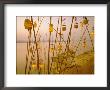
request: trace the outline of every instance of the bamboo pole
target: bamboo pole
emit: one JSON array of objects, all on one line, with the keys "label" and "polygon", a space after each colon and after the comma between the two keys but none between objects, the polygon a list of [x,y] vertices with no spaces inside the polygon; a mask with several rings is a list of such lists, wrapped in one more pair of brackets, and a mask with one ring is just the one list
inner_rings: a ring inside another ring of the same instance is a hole
[{"label": "bamboo pole", "polygon": [[[27,48],[28,56],[26,54],[26,60],[25,71],[25,75],[27,72],[27,68],[29,59],[28,61],[29,51],[29,49],[28,48],[30,48],[31,38],[31,29],[28,29],[29,35],[28,34],[28,39],[29,39],[27,43]],[[28,42],[29,42],[29,46],[28,46]]]},{"label": "bamboo pole", "polygon": [[[31,59],[29,66],[28,74],[30,74],[30,72],[32,68],[32,61]],[[30,34],[29,41],[29,46],[30,48],[31,39],[30,41],[31,38],[31,30],[27,30],[30,31],[29,34]],[[33,26],[33,20],[31,15],[32,28]],[[33,53],[33,49],[32,52],[30,53]]]},{"label": "bamboo pole", "polygon": [[86,25],[86,29],[90,39],[93,49],[94,50],[93,40],[91,38],[90,33],[87,26]]},{"label": "bamboo pole", "polygon": [[[35,43],[36,41],[36,45],[37,57],[37,65],[38,73],[40,73],[39,70],[39,57],[38,44],[36,40]],[[38,24],[39,22],[39,16],[38,18]],[[38,29],[39,31],[39,26]],[[37,38],[37,35],[36,36]]]},{"label": "bamboo pole", "polygon": [[62,25],[62,15],[61,17],[61,21],[60,32],[60,44],[61,42],[61,37],[62,31],[61,33]]},{"label": "bamboo pole", "polygon": [[74,17],[73,15],[72,20],[72,21],[69,33],[66,46],[65,51],[67,50],[68,52],[69,48],[69,46],[71,39],[70,41],[71,37],[71,32],[73,23]]},{"label": "bamboo pole", "polygon": [[[50,72],[50,44],[51,36],[51,32],[49,32],[49,41],[48,54],[48,75]],[[51,15],[50,17],[50,25],[51,23]]]},{"label": "bamboo pole", "polygon": [[27,70],[28,58],[26,54],[26,56],[26,60],[25,71],[25,75]]}]

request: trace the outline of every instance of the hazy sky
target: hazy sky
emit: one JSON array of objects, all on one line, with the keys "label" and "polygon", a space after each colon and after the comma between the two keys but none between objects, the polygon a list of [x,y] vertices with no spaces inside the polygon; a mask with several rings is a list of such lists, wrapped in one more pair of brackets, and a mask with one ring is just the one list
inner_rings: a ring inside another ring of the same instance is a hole
[{"label": "hazy sky", "polygon": [[[27,29],[25,29],[24,24],[24,20],[27,18],[31,19],[29,18],[31,17],[17,16],[16,23],[17,21],[17,42],[27,42],[28,40],[28,34],[29,34]],[[39,30],[39,34],[41,35],[41,41],[48,41],[49,31],[49,27],[48,23],[50,22],[50,17],[44,17],[43,21],[42,20],[41,26]],[[80,40],[79,39],[82,34],[84,30],[80,30],[80,27],[78,27],[77,31],[74,27],[74,23],[77,22],[79,24],[81,20],[82,22],[83,17],[81,16],[77,16],[77,18],[76,16],[77,20],[73,22],[72,30],[72,34],[71,39],[74,41]],[[66,16],[62,16],[63,22],[61,23],[66,25],[66,31],[62,31],[64,39],[65,40],[67,40],[68,32],[69,32],[72,21],[72,17],[68,16],[70,17]],[[58,26],[58,20],[60,17],[56,16],[58,17],[53,17],[52,15],[52,22],[54,29],[57,29],[57,26],[59,29],[60,31],[60,25]],[[95,17],[91,16],[86,17],[88,18],[90,27],[89,26],[89,31],[92,32],[92,28],[94,25],[94,18]],[[55,40],[53,39],[55,39],[56,32],[54,31],[53,30],[52,35],[51,39]],[[38,26],[38,19],[37,15],[36,18],[34,15],[33,20],[34,21],[36,21],[37,22],[37,26]],[[85,37],[88,39],[89,42],[89,37],[86,31]],[[39,17],[39,19],[40,21],[43,17]],[[37,32],[37,28],[35,29]],[[46,35],[47,33],[47,37]]]}]

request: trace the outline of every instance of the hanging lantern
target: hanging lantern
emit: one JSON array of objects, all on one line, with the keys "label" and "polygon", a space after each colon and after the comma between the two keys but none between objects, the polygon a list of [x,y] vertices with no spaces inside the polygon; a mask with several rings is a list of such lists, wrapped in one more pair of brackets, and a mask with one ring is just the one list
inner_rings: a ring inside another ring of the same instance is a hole
[{"label": "hanging lantern", "polygon": [[83,19],[83,23],[84,25],[88,24],[88,21],[86,17]]},{"label": "hanging lantern", "polygon": [[78,23],[75,23],[74,25],[74,29],[75,27],[77,30],[78,26]]},{"label": "hanging lantern", "polygon": [[25,29],[31,30],[32,28],[32,23],[29,19],[25,19],[24,23]]},{"label": "hanging lantern", "polygon": [[53,24],[50,24],[49,27],[49,32],[53,32]]},{"label": "hanging lantern", "polygon": [[62,31],[66,31],[66,25],[62,25]]}]

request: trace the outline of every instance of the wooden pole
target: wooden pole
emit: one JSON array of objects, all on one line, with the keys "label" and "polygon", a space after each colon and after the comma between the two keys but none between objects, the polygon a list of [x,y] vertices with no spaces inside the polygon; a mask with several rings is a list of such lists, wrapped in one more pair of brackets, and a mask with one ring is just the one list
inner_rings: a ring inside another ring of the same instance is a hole
[{"label": "wooden pole", "polygon": [[[51,36],[51,32],[49,32],[49,41],[48,54],[48,75],[50,72],[49,73],[50,70],[50,44]],[[51,15],[50,17],[50,25],[51,23]]]}]

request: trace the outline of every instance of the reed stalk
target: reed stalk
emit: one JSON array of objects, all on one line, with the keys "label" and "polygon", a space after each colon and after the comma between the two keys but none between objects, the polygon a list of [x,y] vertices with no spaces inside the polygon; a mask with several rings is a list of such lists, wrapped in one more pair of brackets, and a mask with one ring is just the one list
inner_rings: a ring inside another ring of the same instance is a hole
[{"label": "reed stalk", "polygon": [[[58,30],[58,26],[57,27],[57,31],[55,37],[54,44],[53,48],[54,46],[53,56],[54,58],[54,52],[56,49],[56,45],[58,36],[57,37],[58,33],[57,34]],[[52,61],[51,66],[52,67],[53,59],[52,57]],[[58,24],[59,26],[59,18],[58,20]],[[57,55],[57,51],[56,50],[56,55]],[[50,69],[52,70],[52,68]]]},{"label": "reed stalk", "polygon": [[93,49],[94,51],[94,47],[93,40],[91,38],[90,33],[87,26],[86,25],[86,29],[90,39]]},{"label": "reed stalk", "polygon": [[28,34],[29,44],[29,48],[28,45],[28,41],[27,43],[27,47],[28,57],[26,54],[26,60],[25,71],[25,75],[27,73],[27,69],[28,61],[29,51],[28,47],[29,49],[31,41],[30,40],[31,36],[30,33],[31,35],[31,30],[28,29],[29,35]]},{"label": "reed stalk", "polygon": [[[29,75],[32,67],[32,60],[30,60],[29,68],[28,73]],[[33,31],[29,30],[28,30],[30,35],[29,38],[29,47],[30,47],[31,39],[31,32]],[[33,26],[33,20],[31,15],[31,20]],[[33,49],[32,52],[30,53],[33,53]],[[29,49],[30,49],[30,48],[29,48]]]},{"label": "reed stalk", "polygon": [[73,24],[74,16],[72,17],[72,21],[69,33],[66,46],[65,51],[68,51],[69,50],[69,46],[71,41],[70,38],[71,40],[71,32]]},{"label": "reed stalk", "polygon": [[[48,54],[48,75],[50,72],[50,44],[51,36],[51,32],[49,30],[49,41]],[[50,25],[51,23],[51,15],[50,17]]]},{"label": "reed stalk", "polygon": [[[38,72],[40,75],[39,68],[39,54],[38,47],[38,43],[35,38],[36,47],[37,55],[37,66]],[[38,18],[38,24],[39,22],[39,16]],[[35,36],[36,39],[37,35],[37,33]],[[39,25],[38,30],[39,30],[40,26]],[[37,31],[37,32],[38,32],[38,31]]]}]

